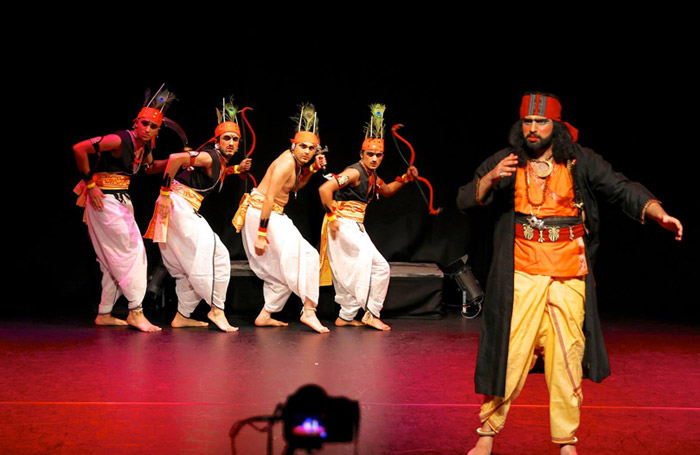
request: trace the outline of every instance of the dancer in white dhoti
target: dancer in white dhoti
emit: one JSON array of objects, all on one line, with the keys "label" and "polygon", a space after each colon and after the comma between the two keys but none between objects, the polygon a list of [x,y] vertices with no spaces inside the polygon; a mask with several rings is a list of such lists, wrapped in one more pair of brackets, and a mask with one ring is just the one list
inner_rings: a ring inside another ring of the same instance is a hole
[{"label": "dancer in white dhoti", "polygon": [[[304,303],[300,321],[320,333],[326,333],[330,330],[321,324],[315,313],[318,302],[319,255],[317,251],[306,241],[283,211],[291,191],[295,193],[307,183],[313,174],[326,165],[325,155],[315,153],[320,149],[320,141],[316,131],[316,114],[312,105],[303,105],[299,119],[299,126],[290,148],[278,156],[268,168],[259,186],[250,193],[245,195],[233,220],[237,232],[242,232],[243,245],[251,268],[258,277],[264,281],[264,306],[255,320],[256,326],[287,326],[284,322],[272,318],[272,314],[281,311],[292,292],[297,294]],[[305,166],[313,159],[314,163],[310,166]]]},{"label": "dancer in white dhoti", "polygon": [[244,158],[238,165],[226,167],[239,147],[241,132],[236,119],[236,109],[232,102],[225,102],[222,111],[217,110],[219,121],[214,137],[197,150],[171,154],[167,162],[160,194],[153,217],[145,237],[150,238],[159,245],[164,264],[170,274],[175,278],[178,301],[177,311],[171,324],[172,328],[208,326],[207,322],[191,319],[191,314],[203,299],[211,307],[207,318],[224,332],[233,332],[239,329],[230,325],[223,310],[230,277],[230,256],[228,250],[206,220],[198,212],[204,197],[213,190],[220,189],[227,174],[247,172],[251,165],[251,158]]},{"label": "dancer in white dhoti", "polygon": [[[379,319],[389,285],[390,275],[389,264],[373,244],[363,225],[366,207],[374,197],[394,195],[407,182],[418,176],[418,170],[413,166],[408,167],[406,174],[387,184],[377,176],[376,171],[384,158],[383,119],[385,107],[381,105],[372,105],[372,118],[367,127],[359,162],[349,166],[339,175],[323,184],[318,190],[326,213],[322,227],[320,256],[321,264],[320,286],[334,285],[336,294],[335,301],[341,306],[339,316],[335,322],[335,326],[370,326],[380,330],[390,330],[390,326]],[[365,311],[361,322],[354,319],[362,307]]]},{"label": "dancer in white dhoti", "polygon": [[[132,129],[82,141],[74,145],[73,149],[78,169],[84,177],[73,191],[79,195],[77,205],[85,207],[85,220],[103,274],[101,299],[95,321],[96,325],[130,325],[146,332],[160,331],[160,328],[150,323],[143,313],[142,302],[147,288],[147,263],[144,245],[134,217],[134,212],[128,192],[130,177],[142,170],[157,172],[157,168],[151,166],[153,159],[151,151],[164,118],[163,112],[175,96],[162,88],[148,101],[134,121]],[[111,315],[116,300],[123,295],[127,298],[129,311],[126,322]],[[94,167],[90,155],[96,155]]]}]

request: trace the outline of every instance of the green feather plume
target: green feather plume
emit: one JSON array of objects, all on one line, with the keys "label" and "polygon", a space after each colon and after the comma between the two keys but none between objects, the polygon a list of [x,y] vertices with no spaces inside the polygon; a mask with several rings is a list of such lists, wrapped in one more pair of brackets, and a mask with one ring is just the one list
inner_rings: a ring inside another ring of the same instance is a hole
[{"label": "green feather plume", "polygon": [[292,119],[297,125],[297,131],[306,131],[313,132],[317,134],[317,114],[314,105],[309,103],[305,103],[299,107],[299,115],[295,117],[292,117]]},{"label": "green feather plume", "polygon": [[[176,96],[171,92],[164,88],[164,83],[153,97],[149,101],[146,106],[160,110],[161,112],[165,112],[173,101],[176,99]],[[146,90],[146,96],[150,95],[150,90]]]},{"label": "green feather plume", "polygon": [[222,110],[217,109],[217,115],[218,123],[221,123],[225,121],[229,121],[236,122],[236,114],[238,113],[238,109],[233,103],[233,97],[230,97],[228,102],[224,101],[222,106]]},{"label": "green feather plume", "polygon": [[365,129],[366,137],[375,138],[383,138],[384,134],[384,114],[387,107],[383,104],[377,104],[379,103],[370,105],[371,115],[370,120]]}]

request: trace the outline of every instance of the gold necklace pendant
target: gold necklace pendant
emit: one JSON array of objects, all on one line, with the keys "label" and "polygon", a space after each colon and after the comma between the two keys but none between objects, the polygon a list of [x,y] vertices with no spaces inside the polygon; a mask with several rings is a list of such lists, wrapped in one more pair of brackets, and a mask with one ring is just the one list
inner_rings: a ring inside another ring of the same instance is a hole
[{"label": "gold necklace pendant", "polygon": [[540,178],[546,178],[552,173],[553,169],[553,165],[551,161],[547,160],[531,160],[530,162],[536,175]]}]

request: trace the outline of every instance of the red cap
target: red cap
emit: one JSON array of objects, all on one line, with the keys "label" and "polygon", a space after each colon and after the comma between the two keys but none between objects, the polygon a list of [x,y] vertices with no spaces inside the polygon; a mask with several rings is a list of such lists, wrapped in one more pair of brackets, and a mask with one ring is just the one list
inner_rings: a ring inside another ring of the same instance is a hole
[{"label": "red cap", "polygon": [[215,137],[218,137],[224,133],[228,132],[232,132],[236,134],[240,137],[241,135],[240,128],[238,124],[230,121],[226,121],[221,123],[216,127],[215,132]]},{"label": "red cap", "polygon": [[152,121],[159,126],[163,125],[162,124],[163,117],[163,113],[158,109],[149,107],[143,107],[136,118],[146,118]]},{"label": "red cap", "polygon": [[297,143],[308,142],[312,143],[317,146],[320,145],[320,140],[318,136],[311,132],[307,131],[298,131],[292,140],[293,143]]},{"label": "red cap", "polygon": [[365,138],[362,145],[362,151],[373,151],[384,152],[384,139],[378,138]]}]

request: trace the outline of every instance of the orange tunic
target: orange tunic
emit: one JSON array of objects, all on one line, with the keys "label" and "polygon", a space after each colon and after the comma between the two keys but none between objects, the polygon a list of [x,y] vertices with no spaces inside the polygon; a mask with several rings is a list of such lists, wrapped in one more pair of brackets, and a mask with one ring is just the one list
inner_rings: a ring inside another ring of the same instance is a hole
[{"label": "orange tunic", "polygon": [[[530,164],[525,168],[518,168],[516,175],[515,190],[515,211],[527,215],[533,214],[539,218],[555,216],[578,216],[578,209],[573,204],[574,200],[574,192],[572,176],[564,164],[555,163],[553,170],[548,179],[542,179],[536,176],[534,172],[530,170],[530,202],[527,197],[526,169],[530,169]],[[522,271],[532,275],[543,275],[555,277],[573,277],[586,275],[588,271],[585,256],[584,238],[580,237],[570,241],[548,242],[541,243],[535,240],[527,240],[516,236],[514,248],[514,260],[515,270]],[[543,191],[546,183],[546,193],[542,204],[537,206],[543,199]]]}]

